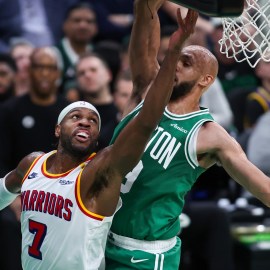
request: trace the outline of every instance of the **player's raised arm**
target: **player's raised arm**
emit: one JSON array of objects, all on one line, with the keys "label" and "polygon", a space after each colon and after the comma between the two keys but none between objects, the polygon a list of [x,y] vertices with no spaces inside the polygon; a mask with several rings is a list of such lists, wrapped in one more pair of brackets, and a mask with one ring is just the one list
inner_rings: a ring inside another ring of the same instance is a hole
[{"label": "player's raised arm", "polygon": [[116,140],[113,146],[113,155],[115,158],[113,162],[113,166],[118,169],[123,176],[133,168],[139,160],[149,139],[152,132],[153,132],[157,125],[171,96],[175,77],[175,71],[184,41],[193,33],[198,15],[196,11],[189,10],[185,19],[181,18],[180,8],[177,12],[179,27],[177,31],[173,33],[170,39],[169,47],[165,58],[160,69],[145,98],[143,106],[140,112],[124,129]]},{"label": "player's raised arm", "polygon": [[126,110],[125,114],[130,111],[139,103],[150,84],[155,77],[159,69],[159,65],[157,61],[157,55],[160,44],[160,24],[157,12],[160,7],[166,0],[134,0],[134,20],[131,35],[129,46],[129,60],[133,83],[133,92],[130,106]]}]

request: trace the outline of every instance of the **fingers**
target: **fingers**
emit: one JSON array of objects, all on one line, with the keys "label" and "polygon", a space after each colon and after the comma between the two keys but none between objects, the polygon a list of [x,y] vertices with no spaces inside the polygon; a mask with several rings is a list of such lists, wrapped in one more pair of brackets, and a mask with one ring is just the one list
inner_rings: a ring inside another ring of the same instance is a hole
[{"label": "fingers", "polygon": [[178,27],[182,27],[180,28],[184,29],[184,22],[182,18],[180,8],[178,8],[177,11],[177,19]]},{"label": "fingers", "polygon": [[189,9],[187,15],[185,19],[186,23],[187,24],[188,24],[193,27],[194,27],[197,21],[198,17],[198,12],[193,10]]},{"label": "fingers", "polygon": [[191,21],[190,21],[192,25],[192,28],[196,27],[195,26],[199,15],[198,12],[193,10],[191,16]]},{"label": "fingers", "polygon": [[177,19],[178,25],[182,30],[182,31],[187,33],[188,32],[192,33],[194,32],[194,28],[196,24],[198,17],[198,12],[191,9],[189,9],[185,18],[183,20],[181,14],[180,9],[177,9]]}]

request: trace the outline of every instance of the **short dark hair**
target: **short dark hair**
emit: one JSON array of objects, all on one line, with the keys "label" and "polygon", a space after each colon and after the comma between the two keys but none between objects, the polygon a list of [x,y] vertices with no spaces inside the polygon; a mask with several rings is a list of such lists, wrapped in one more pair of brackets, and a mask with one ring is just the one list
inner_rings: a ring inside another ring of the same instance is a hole
[{"label": "short dark hair", "polygon": [[93,7],[90,3],[86,2],[80,2],[75,4],[71,6],[70,6],[66,12],[65,16],[65,20],[67,20],[72,12],[75,10],[80,9],[87,9],[91,10],[96,13],[95,10],[94,5]]},{"label": "short dark hair", "polygon": [[17,66],[15,61],[11,56],[10,54],[6,53],[0,53],[0,63],[4,63],[8,65],[14,72],[17,72]]},{"label": "short dark hair", "polygon": [[88,52],[86,52],[81,55],[80,56],[75,66],[76,72],[77,70],[77,68],[80,63],[83,59],[92,58],[98,58],[103,64],[107,69],[111,71],[110,68],[110,67],[106,60],[103,56],[98,53],[90,51]]}]

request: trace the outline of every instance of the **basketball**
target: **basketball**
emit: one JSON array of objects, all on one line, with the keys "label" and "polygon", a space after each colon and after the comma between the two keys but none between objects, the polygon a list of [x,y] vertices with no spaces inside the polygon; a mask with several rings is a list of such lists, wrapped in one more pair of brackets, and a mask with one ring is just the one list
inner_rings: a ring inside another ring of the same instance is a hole
[{"label": "basketball", "polygon": [[170,0],[170,1],[178,4],[195,10],[202,14],[212,17],[237,17],[241,15],[244,9],[244,4],[245,0],[236,0],[238,1],[232,0]]}]

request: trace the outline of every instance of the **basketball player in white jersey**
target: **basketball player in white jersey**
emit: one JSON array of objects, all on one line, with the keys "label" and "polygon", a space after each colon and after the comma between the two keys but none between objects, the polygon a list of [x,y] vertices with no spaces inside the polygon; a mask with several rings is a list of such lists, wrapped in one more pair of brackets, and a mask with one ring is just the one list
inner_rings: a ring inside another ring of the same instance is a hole
[{"label": "basketball player in white jersey", "polygon": [[94,150],[96,146],[101,125],[99,113],[94,106],[86,102],[75,102],[63,109],[59,116],[55,130],[55,134],[59,139],[57,150],[45,154],[38,152],[32,153],[22,159],[17,168],[12,171],[0,181],[0,210],[9,205],[20,193],[22,205],[21,223],[22,229],[22,264],[24,269],[67,270],[101,269],[103,263],[105,244],[112,218],[118,207],[120,187],[123,178],[138,162],[152,133],[156,127],[170,98],[174,82],[175,72],[182,44],[194,30],[198,14],[193,11],[189,11],[185,19],[183,21],[178,10],[179,29],[172,35],[167,55],[157,77],[146,96],[142,110],[126,127],[121,133],[113,145],[106,148],[95,155]]}]

